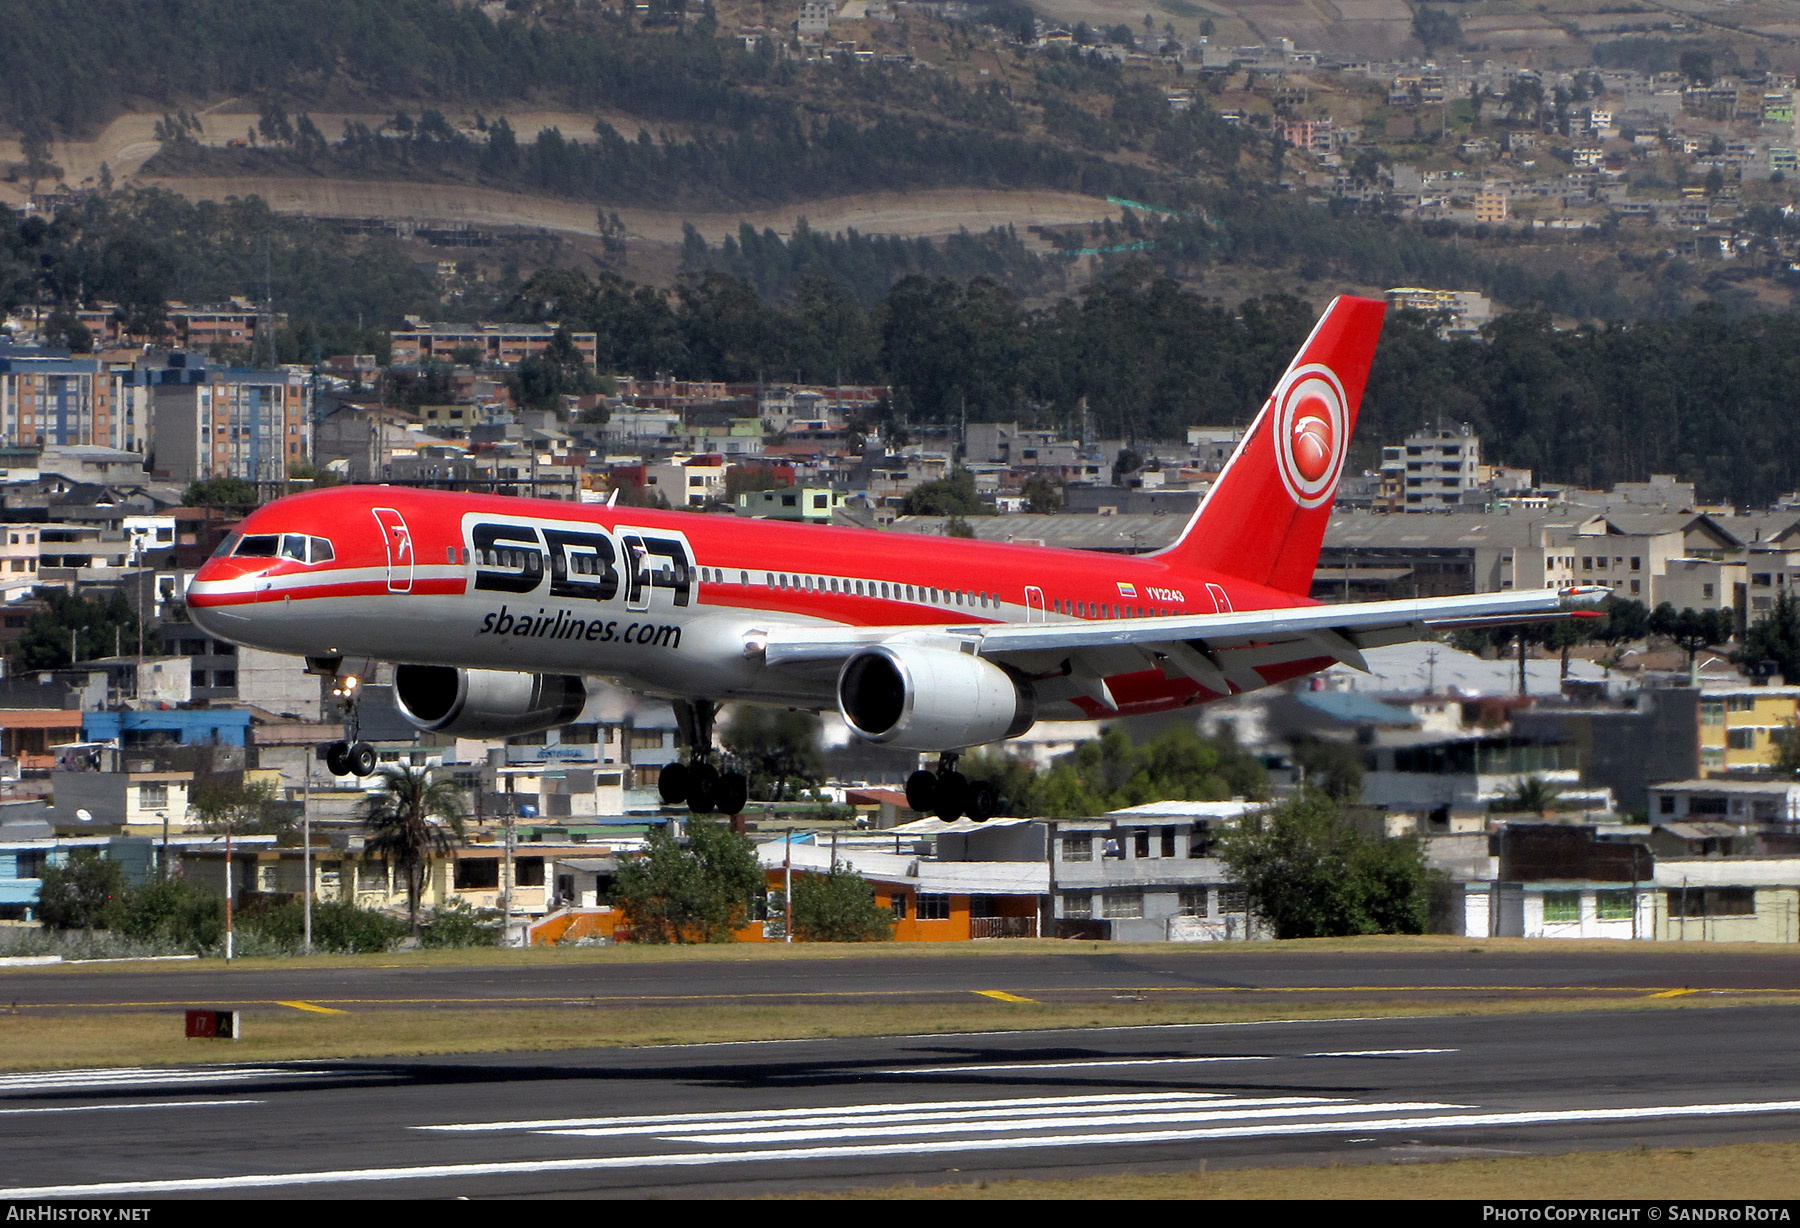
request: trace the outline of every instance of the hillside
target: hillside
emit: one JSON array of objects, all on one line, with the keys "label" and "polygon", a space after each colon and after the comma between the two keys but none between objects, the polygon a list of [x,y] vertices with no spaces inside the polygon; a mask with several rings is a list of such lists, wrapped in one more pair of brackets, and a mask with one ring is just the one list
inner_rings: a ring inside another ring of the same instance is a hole
[{"label": "hillside", "polygon": [[[1028,251],[1069,260],[1068,276],[1019,284],[1028,294],[1072,288],[1132,252],[1228,301],[1259,293],[1431,283],[1477,287],[1507,305],[1540,303],[1569,318],[1631,316],[1723,296],[1740,309],[1788,303],[1791,291],[1748,263],[1699,278],[1652,235],[1617,228],[1593,243],[1520,230],[1405,223],[1351,199],[1317,200],[1336,172],[1286,159],[1277,121],[1306,113],[1363,135],[1351,173],[1374,183],[1394,164],[1464,179],[1484,174],[1458,143],[1495,144],[1509,129],[1501,106],[1448,102],[1428,116],[1390,107],[1384,84],[1353,73],[1316,75],[1295,89],[1257,70],[1191,73],[1172,59],[1122,53],[1137,39],[1270,39],[1421,52],[1397,26],[1410,10],[1398,0],[1228,7],[1175,0],[1102,31],[1109,53],[1024,47],[1007,32],[1029,16],[1014,0],[995,0],[987,26],[957,25],[913,8],[893,19],[840,21],[828,41],[863,58],[792,49],[787,4],[729,3],[665,20],[661,7],[640,23],[570,0],[529,0],[472,7],[449,0],[293,0],[278,6],[190,0],[180,10],[112,0],[82,4],[0,0],[20,35],[0,45],[0,118],[18,126],[17,154],[0,200],[20,204],[35,186],[153,185],[215,202],[258,194],[284,214],[341,218],[354,230],[396,233],[419,258],[448,256],[490,279],[545,263],[605,268],[663,287],[691,268],[686,225],[715,245],[741,227],[789,234],[802,217],[815,229],[942,237],[1009,226]],[[1711,63],[1780,58],[1788,45],[1772,17],[1796,2],[1736,4],[1720,21],[1763,23],[1747,35],[1632,1],[1559,0],[1563,7],[1480,0],[1455,6],[1467,53],[1516,43],[1547,20],[1560,32],[1526,58],[1645,60],[1700,46]],[[1095,22],[1121,15],[1120,0],[1045,11]],[[108,52],[178,37],[184,54],[160,59]],[[416,228],[468,233],[450,254],[409,237]],[[1778,209],[1787,193],[1758,184],[1743,205]],[[1161,211],[1130,218],[1110,199],[1148,202]],[[1670,171],[1651,166],[1644,181],[1670,193]],[[1122,241],[1108,226],[1136,226]]]}]

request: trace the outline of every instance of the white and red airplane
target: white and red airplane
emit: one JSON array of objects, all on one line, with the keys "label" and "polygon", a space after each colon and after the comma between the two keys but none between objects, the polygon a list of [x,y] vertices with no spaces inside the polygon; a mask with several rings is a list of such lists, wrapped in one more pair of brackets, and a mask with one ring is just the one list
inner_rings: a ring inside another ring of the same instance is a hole
[{"label": "white and red airplane", "polygon": [[[575,720],[592,676],[675,701],[692,758],[663,772],[664,800],[734,814],[745,804],[744,777],[712,765],[712,717],[723,700],[838,711],[858,738],[941,755],[937,772],[915,772],[907,793],[917,808],[984,818],[997,804],[992,786],[955,772],[957,752],[1021,734],[1035,722],[1163,712],[1292,679],[1342,662],[1361,667],[1363,649],[1426,637],[1435,629],[1570,617],[1605,594],[1590,588],[1323,605],[1307,596],[1383,318],[1381,302],[1341,296],[1325,312],[1177,542],[1143,557],[694,514],[365,485],[287,496],[253,512],[199,571],[186,594],[191,620],[214,637],[305,658],[350,697],[375,660],[396,662],[395,695],[403,714],[422,730],[494,736],[530,733]],[[356,739],[354,702],[347,703],[346,738],[326,750],[334,773],[372,771],[374,750]]]}]

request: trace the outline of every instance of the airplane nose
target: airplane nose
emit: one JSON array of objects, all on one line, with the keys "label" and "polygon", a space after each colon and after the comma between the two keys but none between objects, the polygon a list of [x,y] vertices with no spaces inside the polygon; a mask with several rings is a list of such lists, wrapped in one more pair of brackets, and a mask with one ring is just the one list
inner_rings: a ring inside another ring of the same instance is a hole
[{"label": "airplane nose", "polygon": [[188,621],[208,635],[227,640],[236,639],[236,629],[246,624],[256,577],[247,573],[238,561],[213,558],[203,563],[189,582],[185,595]]}]

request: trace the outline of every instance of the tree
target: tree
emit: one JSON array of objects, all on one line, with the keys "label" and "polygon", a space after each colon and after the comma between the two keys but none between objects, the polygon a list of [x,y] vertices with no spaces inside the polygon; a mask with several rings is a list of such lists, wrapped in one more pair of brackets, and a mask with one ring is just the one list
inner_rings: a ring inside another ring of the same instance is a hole
[{"label": "tree", "polygon": [[508,377],[508,383],[516,402],[524,407],[542,410],[560,409],[562,397],[585,395],[599,390],[599,379],[575,346],[566,326],[558,328],[541,354],[527,356]]},{"label": "tree", "polygon": [[920,484],[904,496],[900,510],[902,515],[961,516],[982,514],[986,511],[976,493],[973,475],[967,469],[958,468],[944,478]]},{"label": "tree", "polygon": [[122,917],[128,888],[123,867],[116,861],[93,855],[77,855],[65,864],[48,866],[42,871],[38,910],[39,920],[52,929],[111,929]]},{"label": "tree", "polygon": [[1499,799],[1497,804],[1501,810],[1541,815],[1557,808],[1557,801],[1561,794],[1561,787],[1541,775],[1518,778],[1510,791]]},{"label": "tree", "polygon": [[225,934],[224,898],[213,890],[178,877],[165,876],[127,892],[122,917],[116,929],[125,936],[139,941],[168,943],[198,953],[217,947]]},{"label": "tree", "polygon": [[1649,611],[1641,601],[1608,596],[1600,607],[1601,617],[1590,632],[1590,638],[1611,645],[1617,645],[1643,639],[1650,634]]},{"label": "tree", "polygon": [[183,503],[189,506],[207,506],[250,509],[260,502],[254,484],[244,479],[225,477],[216,477],[191,482],[183,494]]},{"label": "tree", "polygon": [[45,608],[32,617],[10,654],[16,669],[37,670],[57,668],[115,652],[119,646],[137,641],[138,619],[123,594],[116,590],[103,598],[79,598],[59,589],[45,591]]},{"label": "tree", "polygon": [[819,718],[813,713],[743,704],[735,709],[731,722],[723,731],[721,742],[725,750],[739,762],[747,778],[750,798],[763,801],[779,801],[797,796],[802,791],[819,783],[825,776],[821,754]]},{"label": "tree", "polygon": [[1800,682],[1800,599],[1785,591],[1779,591],[1767,615],[1747,629],[1741,649],[1734,658],[1741,667],[1751,671],[1757,671],[1765,661],[1774,661],[1776,671],[1791,682]]},{"label": "tree", "polygon": [[1027,511],[1041,514],[1054,513],[1061,509],[1063,502],[1063,492],[1053,481],[1042,475],[1034,475],[1025,482],[1022,489]]},{"label": "tree", "polygon": [[221,775],[203,778],[195,782],[191,804],[202,829],[216,834],[289,836],[294,829],[294,819],[281,803],[274,783],[266,780],[245,779],[242,775]]},{"label": "tree", "polygon": [[1658,605],[1649,617],[1648,624],[1651,633],[1666,636],[1687,653],[1690,671],[1694,666],[1698,652],[1731,639],[1733,618],[1729,611],[1684,609],[1677,612],[1671,603],[1665,602]]},{"label": "tree", "polygon": [[1259,814],[1248,815],[1226,833],[1217,846],[1235,878],[1247,888],[1257,912],[1269,922],[1279,938],[1319,937],[1374,933],[1422,933],[1428,920],[1429,878],[1417,839],[1363,836],[1333,800],[1317,790],[1308,790]]},{"label": "tree", "polygon": [[363,824],[369,833],[365,846],[367,854],[391,859],[407,884],[408,920],[415,937],[420,933],[419,907],[426,874],[432,860],[448,855],[463,834],[463,816],[460,790],[449,780],[433,780],[429,769],[400,765],[380,769],[381,790],[364,804]]},{"label": "tree", "polygon": [[195,786],[192,804],[203,830],[225,836],[226,890],[224,902],[226,959],[233,958],[234,908],[237,890],[232,881],[233,841],[238,836],[257,834],[290,835],[294,819],[279,807],[273,782],[248,780],[240,774],[235,777],[208,778]]},{"label": "tree", "polygon": [[1097,739],[1089,741],[1042,773],[1026,761],[1000,753],[980,752],[965,756],[959,769],[968,779],[992,781],[1001,800],[1002,813],[1023,817],[1039,816],[1074,817],[1159,800],[1222,800],[1233,796],[1262,797],[1266,788],[1266,774],[1259,759],[1240,748],[1224,726],[1215,738],[1203,738],[1190,727],[1173,727],[1138,747],[1122,727],[1111,726]]},{"label": "tree", "polygon": [[894,912],[877,901],[874,889],[863,877],[838,863],[826,874],[809,873],[796,877],[788,915],[794,937],[802,941],[839,942],[887,941],[891,939],[895,921]]},{"label": "tree", "polygon": [[1361,748],[1351,743],[1303,735],[1292,742],[1293,761],[1304,771],[1303,780],[1341,803],[1352,804],[1360,799],[1363,770],[1363,756]]},{"label": "tree", "polygon": [[727,942],[748,918],[752,901],[762,895],[766,881],[749,838],[732,832],[727,825],[697,818],[690,821],[687,844],[679,843],[664,825],[648,835],[643,854],[621,865],[615,880],[614,897],[630,921],[635,941],[651,943]]},{"label": "tree", "polygon": [[1415,13],[1413,21],[1413,33],[1429,52],[1438,47],[1459,45],[1462,41],[1463,33],[1455,16],[1443,10],[1432,9],[1421,6]]}]

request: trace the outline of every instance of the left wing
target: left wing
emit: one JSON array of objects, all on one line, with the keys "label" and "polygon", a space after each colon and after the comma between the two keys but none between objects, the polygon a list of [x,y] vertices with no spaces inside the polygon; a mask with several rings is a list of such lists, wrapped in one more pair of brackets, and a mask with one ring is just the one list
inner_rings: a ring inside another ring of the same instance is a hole
[{"label": "left wing", "polygon": [[1067,619],[1060,621],[963,625],[851,627],[775,626],[757,635],[749,648],[771,666],[841,660],[877,643],[926,639],[1003,662],[1031,676],[1051,674],[1069,679],[1071,690],[1116,709],[1105,678],[1157,667],[1168,676],[1183,675],[1221,696],[1267,685],[1257,668],[1328,657],[1366,671],[1364,649],[1423,639],[1436,630],[1545,621],[1585,615],[1611,591],[1601,586],[1561,589],[1519,590],[1479,595],[1306,606],[1265,610],[1110,620]]}]

